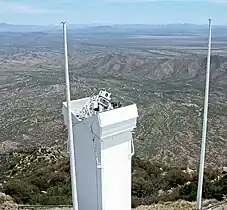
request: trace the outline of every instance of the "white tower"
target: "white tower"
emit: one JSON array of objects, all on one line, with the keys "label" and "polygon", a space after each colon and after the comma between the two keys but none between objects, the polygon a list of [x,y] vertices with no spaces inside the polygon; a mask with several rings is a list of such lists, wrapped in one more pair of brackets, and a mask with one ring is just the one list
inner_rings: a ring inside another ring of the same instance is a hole
[{"label": "white tower", "polygon": [[[136,125],[138,114],[136,104],[105,111],[99,112],[81,119],[80,114],[82,109],[91,99],[90,97],[77,100],[71,101],[72,118],[73,126],[73,134],[76,168],[76,184],[79,210],[131,210],[131,159],[134,153],[134,149],[132,137],[132,132]],[[68,112],[67,103],[63,102],[63,112],[65,124],[68,128]]]}]

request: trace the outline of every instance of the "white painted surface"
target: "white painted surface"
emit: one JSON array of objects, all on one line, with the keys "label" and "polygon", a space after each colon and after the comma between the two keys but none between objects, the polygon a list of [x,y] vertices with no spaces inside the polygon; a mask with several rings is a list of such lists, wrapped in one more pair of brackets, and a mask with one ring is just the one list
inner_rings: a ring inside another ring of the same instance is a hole
[{"label": "white painted surface", "polygon": [[[73,113],[73,125],[75,149],[77,188],[79,210],[131,210],[131,147],[132,131],[136,126],[136,122],[138,115],[136,104],[101,113],[96,116],[90,117],[81,121],[76,117],[76,113],[86,102],[89,98],[85,98],[71,102]],[[67,110],[66,103],[63,103],[63,112],[66,123],[67,121]]]},{"label": "white painted surface", "polygon": [[120,108],[105,112],[99,113],[99,122],[101,127],[104,127],[112,125],[129,120],[133,119],[138,117],[138,114],[136,104],[133,104],[128,106]]},{"label": "white painted surface", "polygon": [[[73,127],[75,139],[74,138],[75,146],[76,172],[77,182],[77,186],[78,202],[79,210],[90,210],[88,209],[98,210],[98,202],[97,197],[101,198],[99,190],[99,186],[100,180],[97,179],[101,177],[100,176],[100,170],[97,170],[96,163],[96,158],[94,145],[93,140],[94,136],[89,128],[89,127],[94,119],[89,118]],[[96,141],[96,150],[100,143],[100,141]]]},{"label": "white painted surface", "polygon": [[69,146],[70,164],[71,179],[72,195],[73,209],[76,210],[78,210],[78,205],[77,201],[78,201],[77,197],[76,176],[75,164],[74,149],[73,132],[72,125],[72,118],[71,111],[72,113],[71,106],[70,87],[69,77],[68,64],[68,54],[67,39],[67,35],[66,22],[62,22],[63,24],[64,39],[65,63],[65,70],[66,88],[66,93],[68,112],[68,136]]},{"label": "white painted surface", "polygon": [[131,160],[130,156],[131,150],[131,146],[130,144],[131,134],[128,132],[116,136],[105,139],[105,141],[102,145],[102,162],[103,166],[102,175],[102,186],[103,208],[105,210],[131,210]]}]

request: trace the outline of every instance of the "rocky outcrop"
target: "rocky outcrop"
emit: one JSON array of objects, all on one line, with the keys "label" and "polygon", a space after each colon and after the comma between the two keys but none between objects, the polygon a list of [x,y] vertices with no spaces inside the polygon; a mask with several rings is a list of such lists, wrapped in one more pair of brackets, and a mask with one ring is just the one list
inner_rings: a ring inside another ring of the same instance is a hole
[{"label": "rocky outcrop", "polygon": [[[196,203],[194,202],[190,202],[182,200],[179,200],[175,202],[167,202],[155,204],[148,206],[141,206],[135,209],[136,210],[183,210],[181,209],[188,210],[194,210],[196,205]],[[216,203],[217,203],[217,200],[213,199],[209,200],[204,200],[203,203],[203,207],[207,207],[206,208],[210,207]]]},{"label": "rocky outcrop", "polygon": [[17,206],[13,201],[11,197],[5,194],[0,192],[0,209],[3,210],[16,210],[18,209]]},{"label": "rocky outcrop", "polygon": [[[42,147],[38,148],[33,148],[21,151],[15,151],[8,154],[8,157],[4,156],[5,155],[0,156],[0,170],[3,169],[0,173],[1,176],[9,179],[17,177],[24,177],[24,175],[28,176],[34,174],[35,171],[40,171],[40,172],[46,169],[49,165],[53,165],[64,160],[67,156],[67,153],[58,149],[59,148],[49,147]],[[1,182],[1,177],[0,175],[0,184]]]}]

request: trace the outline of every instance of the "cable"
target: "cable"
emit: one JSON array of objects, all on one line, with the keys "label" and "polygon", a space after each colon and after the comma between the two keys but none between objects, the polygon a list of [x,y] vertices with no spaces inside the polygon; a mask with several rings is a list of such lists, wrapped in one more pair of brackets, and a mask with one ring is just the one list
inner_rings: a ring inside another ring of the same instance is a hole
[{"label": "cable", "polygon": [[91,125],[90,127],[92,134],[102,142],[104,143],[106,142],[102,139],[99,139],[101,138],[97,135],[96,134],[93,130],[93,128],[92,127],[95,121],[96,120],[94,120]]},{"label": "cable", "polygon": [[[94,119],[90,127],[92,134],[96,137],[93,137],[93,146],[96,162],[96,181],[97,197],[97,208],[98,210],[100,206],[101,208],[101,203],[99,203],[100,201],[99,197],[98,178],[98,169],[102,170],[100,169],[102,169],[102,165],[101,159],[99,163],[98,158],[98,157],[96,149],[96,142],[95,144],[96,139],[100,140],[100,148],[101,146],[101,142],[105,143],[104,142],[104,141],[97,136],[94,132],[92,128],[93,125],[95,121]],[[104,159],[102,159],[103,163],[104,161]],[[101,154],[100,155],[101,157]]]},{"label": "cable", "polygon": [[93,141],[93,145],[94,153],[96,161],[96,186],[97,192],[95,193],[97,193],[96,197],[97,201],[97,209],[99,209],[99,204],[100,206],[99,201],[99,192],[98,177],[98,169],[101,169],[101,163],[99,163],[98,158],[97,152],[96,150],[96,146],[95,139],[96,139],[94,136]]}]

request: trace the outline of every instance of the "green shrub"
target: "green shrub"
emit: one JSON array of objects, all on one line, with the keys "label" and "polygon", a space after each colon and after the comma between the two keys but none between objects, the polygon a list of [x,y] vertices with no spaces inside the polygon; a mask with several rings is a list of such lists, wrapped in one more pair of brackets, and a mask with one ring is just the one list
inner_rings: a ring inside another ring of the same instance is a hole
[{"label": "green shrub", "polygon": [[9,195],[13,198],[15,202],[20,203],[25,203],[29,202],[33,195],[38,193],[39,191],[38,187],[30,183],[25,181],[25,180],[14,179],[7,182],[4,187],[4,192]]},{"label": "green shrub", "polygon": [[167,182],[166,184],[168,189],[168,187],[172,188],[173,186],[173,188],[179,186],[179,185],[183,185],[190,180],[190,178],[189,174],[184,173],[182,170],[174,168],[175,169],[170,169],[167,173],[165,177],[165,181]]},{"label": "green shrub", "polygon": [[33,175],[32,177],[29,177],[29,179],[31,183],[39,188],[39,190],[44,191],[48,189],[50,184],[49,183],[49,179],[51,179],[47,176],[37,176]]},{"label": "green shrub", "polygon": [[132,199],[131,203],[132,201],[132,208],[135,208],[139,206],[140,205],[141,205],[140,199],[138,197],[134,196],[133,195],[131,199]]},{"label": "green shrub", "polygon": [[[191,201],[195,201],[197,192],[197,183],[198,179],[197,174],[189,175],[183,172],[181,168],[172,168],[162,164],[163,163],[156,163],[144,160],[137,157],[133,157],[132,162],[132,207],[135,207],[139,205],[147,205],[158,202],[167,201],[174,201],[180,199]],[[66,159],[56,164],[51,163],[41,167],[37,166],[31,175],[24,174],[19,177],[10,179],[3,187],[5,193],[12,196],[17,203],[41,204],[44,205],[71,204],[71,189],[69,160]],[[210,168],[205,169],[203,191],[203,198],[209,199],[214,198],[218,200],[222,200],[223,196],[227,194],[227,176],[221,177],[218,181],[217,178],[221,173]],[[163,192],[159,196],[159,189]],[[190,180],[190,184],[185,184]]]},{"label": "green shrub", "polygon": [[68,205],[72,204],[71,199],[71,197],[65,195],[57,196],[50,195],[46,194],[39,194],[35,196],[31,199],[30,203],[33,205]]},{"label": "green shrub", "polygon": [[62,183],[58,185],[48,189],[46,193],[41,193],[37,195],[33,196],[33,197],[30,202],[30,203],[34,205],[38,204],[47,205],[63,205],[72,204],[71,197],[71,184],[69,183]]}]

